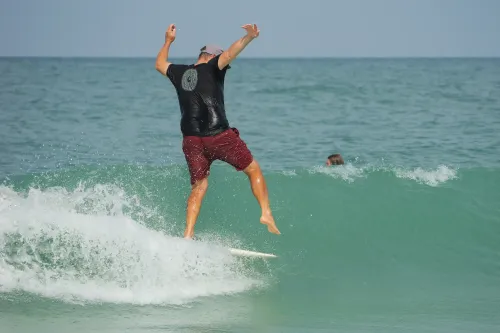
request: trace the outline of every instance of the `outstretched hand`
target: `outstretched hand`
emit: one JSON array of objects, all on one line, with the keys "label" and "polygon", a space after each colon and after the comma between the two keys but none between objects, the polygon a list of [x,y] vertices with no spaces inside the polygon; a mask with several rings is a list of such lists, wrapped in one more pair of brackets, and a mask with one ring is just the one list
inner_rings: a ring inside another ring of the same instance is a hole
[{"label": "outstretched hand", "polygon": [[256,38],[259,36],[260,30],[258,29],[256,24],[246,24],[241,27],[247,31],[247,36],[251,37],[252,38]]},{"label": "outstretched hand", "polygon": [[176,36],[176,28],[174,24],[170,24],[165,34],[165,41],[172,42],[175,40]]}]

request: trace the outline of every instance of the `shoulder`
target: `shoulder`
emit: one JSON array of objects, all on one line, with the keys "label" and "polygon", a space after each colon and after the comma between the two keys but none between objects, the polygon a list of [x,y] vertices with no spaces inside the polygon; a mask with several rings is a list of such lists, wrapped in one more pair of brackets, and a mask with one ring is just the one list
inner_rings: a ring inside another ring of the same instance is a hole
[{"label": "shoulder", "polygon": [[173,73],[187,69],[189,66],[190,65],[180,64],[175,64],[171,63],[168,68],[167,71],[168,74],[169,72]]},{"label": "shoulder", "polygon": [[182,75],[189,66],[190,65],[180,64],[175,64],[171,63],[167,69],[166,74],[166,76],[172,80],[173,80],[180,75]]},{"label": "shoulder", "polygon": [[231,68],[232,67],[228,64],[221,69],[219,66],[219,60],[222,54],[220,54],[211,59],[208,63],[215,67],[217,71],[225,72],[226,70]]}]

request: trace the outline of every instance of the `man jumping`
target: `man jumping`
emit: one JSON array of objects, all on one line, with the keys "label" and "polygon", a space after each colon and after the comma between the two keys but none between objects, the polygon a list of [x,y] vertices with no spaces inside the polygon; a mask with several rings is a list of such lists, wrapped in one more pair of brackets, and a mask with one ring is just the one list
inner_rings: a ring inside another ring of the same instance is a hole
[{"label": "man jumping", "polygon": [[202,47],[196,63],[187,65],[183,64],[173,64],[168,61],[168,55],[170,47],[176,37],[176,27],[172,23],[166,31],[164,44],[157,56],[156,63],[156,70],[168,77],[175,88],[177,93],[181,114],[180,126],[183,137],[182,147],[190,174],[191,192],[187,202],[185,238],[192,238],[194,234],[194,228],[208,184],[211,163],[215,160],[221,160],[233,166],[236,170],[244,172],[249,178],[252,191],[258,202],[262,211],[260,222],[267,226],[269,233],[280,234],[271,212],[266,183],[260,167],[245,143],[240,137],[237,129],[230,127],[226,116],[224,102],[224,78],[229,65],[252,40],[258,37],[260,32],[256,25],[247,24],[241,27],[247,31],[245,36],[235,42],[225,51],[214,45],[207,45]]}]

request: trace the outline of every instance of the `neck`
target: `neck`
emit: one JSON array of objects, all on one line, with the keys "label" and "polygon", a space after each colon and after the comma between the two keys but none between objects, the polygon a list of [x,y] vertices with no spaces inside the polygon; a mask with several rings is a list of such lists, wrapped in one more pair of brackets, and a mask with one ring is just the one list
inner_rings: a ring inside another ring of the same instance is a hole
[{"label": "neck", "polygon": [[212,59],[213,58],[206,55],[201,55],[198,59],[195,65],[202,64],[206,63]]},{"label": "neck", "polygon": [[196,65],[206,63],[209,61],[205,59],[198,59],[198,61],[194,64]]}]

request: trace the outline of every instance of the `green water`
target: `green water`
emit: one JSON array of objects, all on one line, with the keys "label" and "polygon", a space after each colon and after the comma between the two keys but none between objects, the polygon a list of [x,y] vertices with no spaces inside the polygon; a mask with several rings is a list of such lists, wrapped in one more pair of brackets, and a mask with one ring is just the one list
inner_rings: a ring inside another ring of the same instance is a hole
[{"label": "green water", "polygon": [[[0,162],[0,320],[3,332],[304,332],[497,332],[500,326],[500,135],[500,61],[492,59],[239,60],[227,75],[226,93],[229,121],[236,126],[265,171],[274,214],[282,236],[271,235],[258,221],[260,211],[244,175],[219,162],[214,164],[209,181],[210,185],[196,229],[201,242],[189,242],[176,238],[182,235],[189,180],[180,145],[178,104],[169,82],[155,73],[149,59],[1,59]],[[223,250],[228,246],[275,253],[279,258],[268,260],[235,258]],[[327,168],[324,164],[325,157],[340,151],[347,165]]]}]

